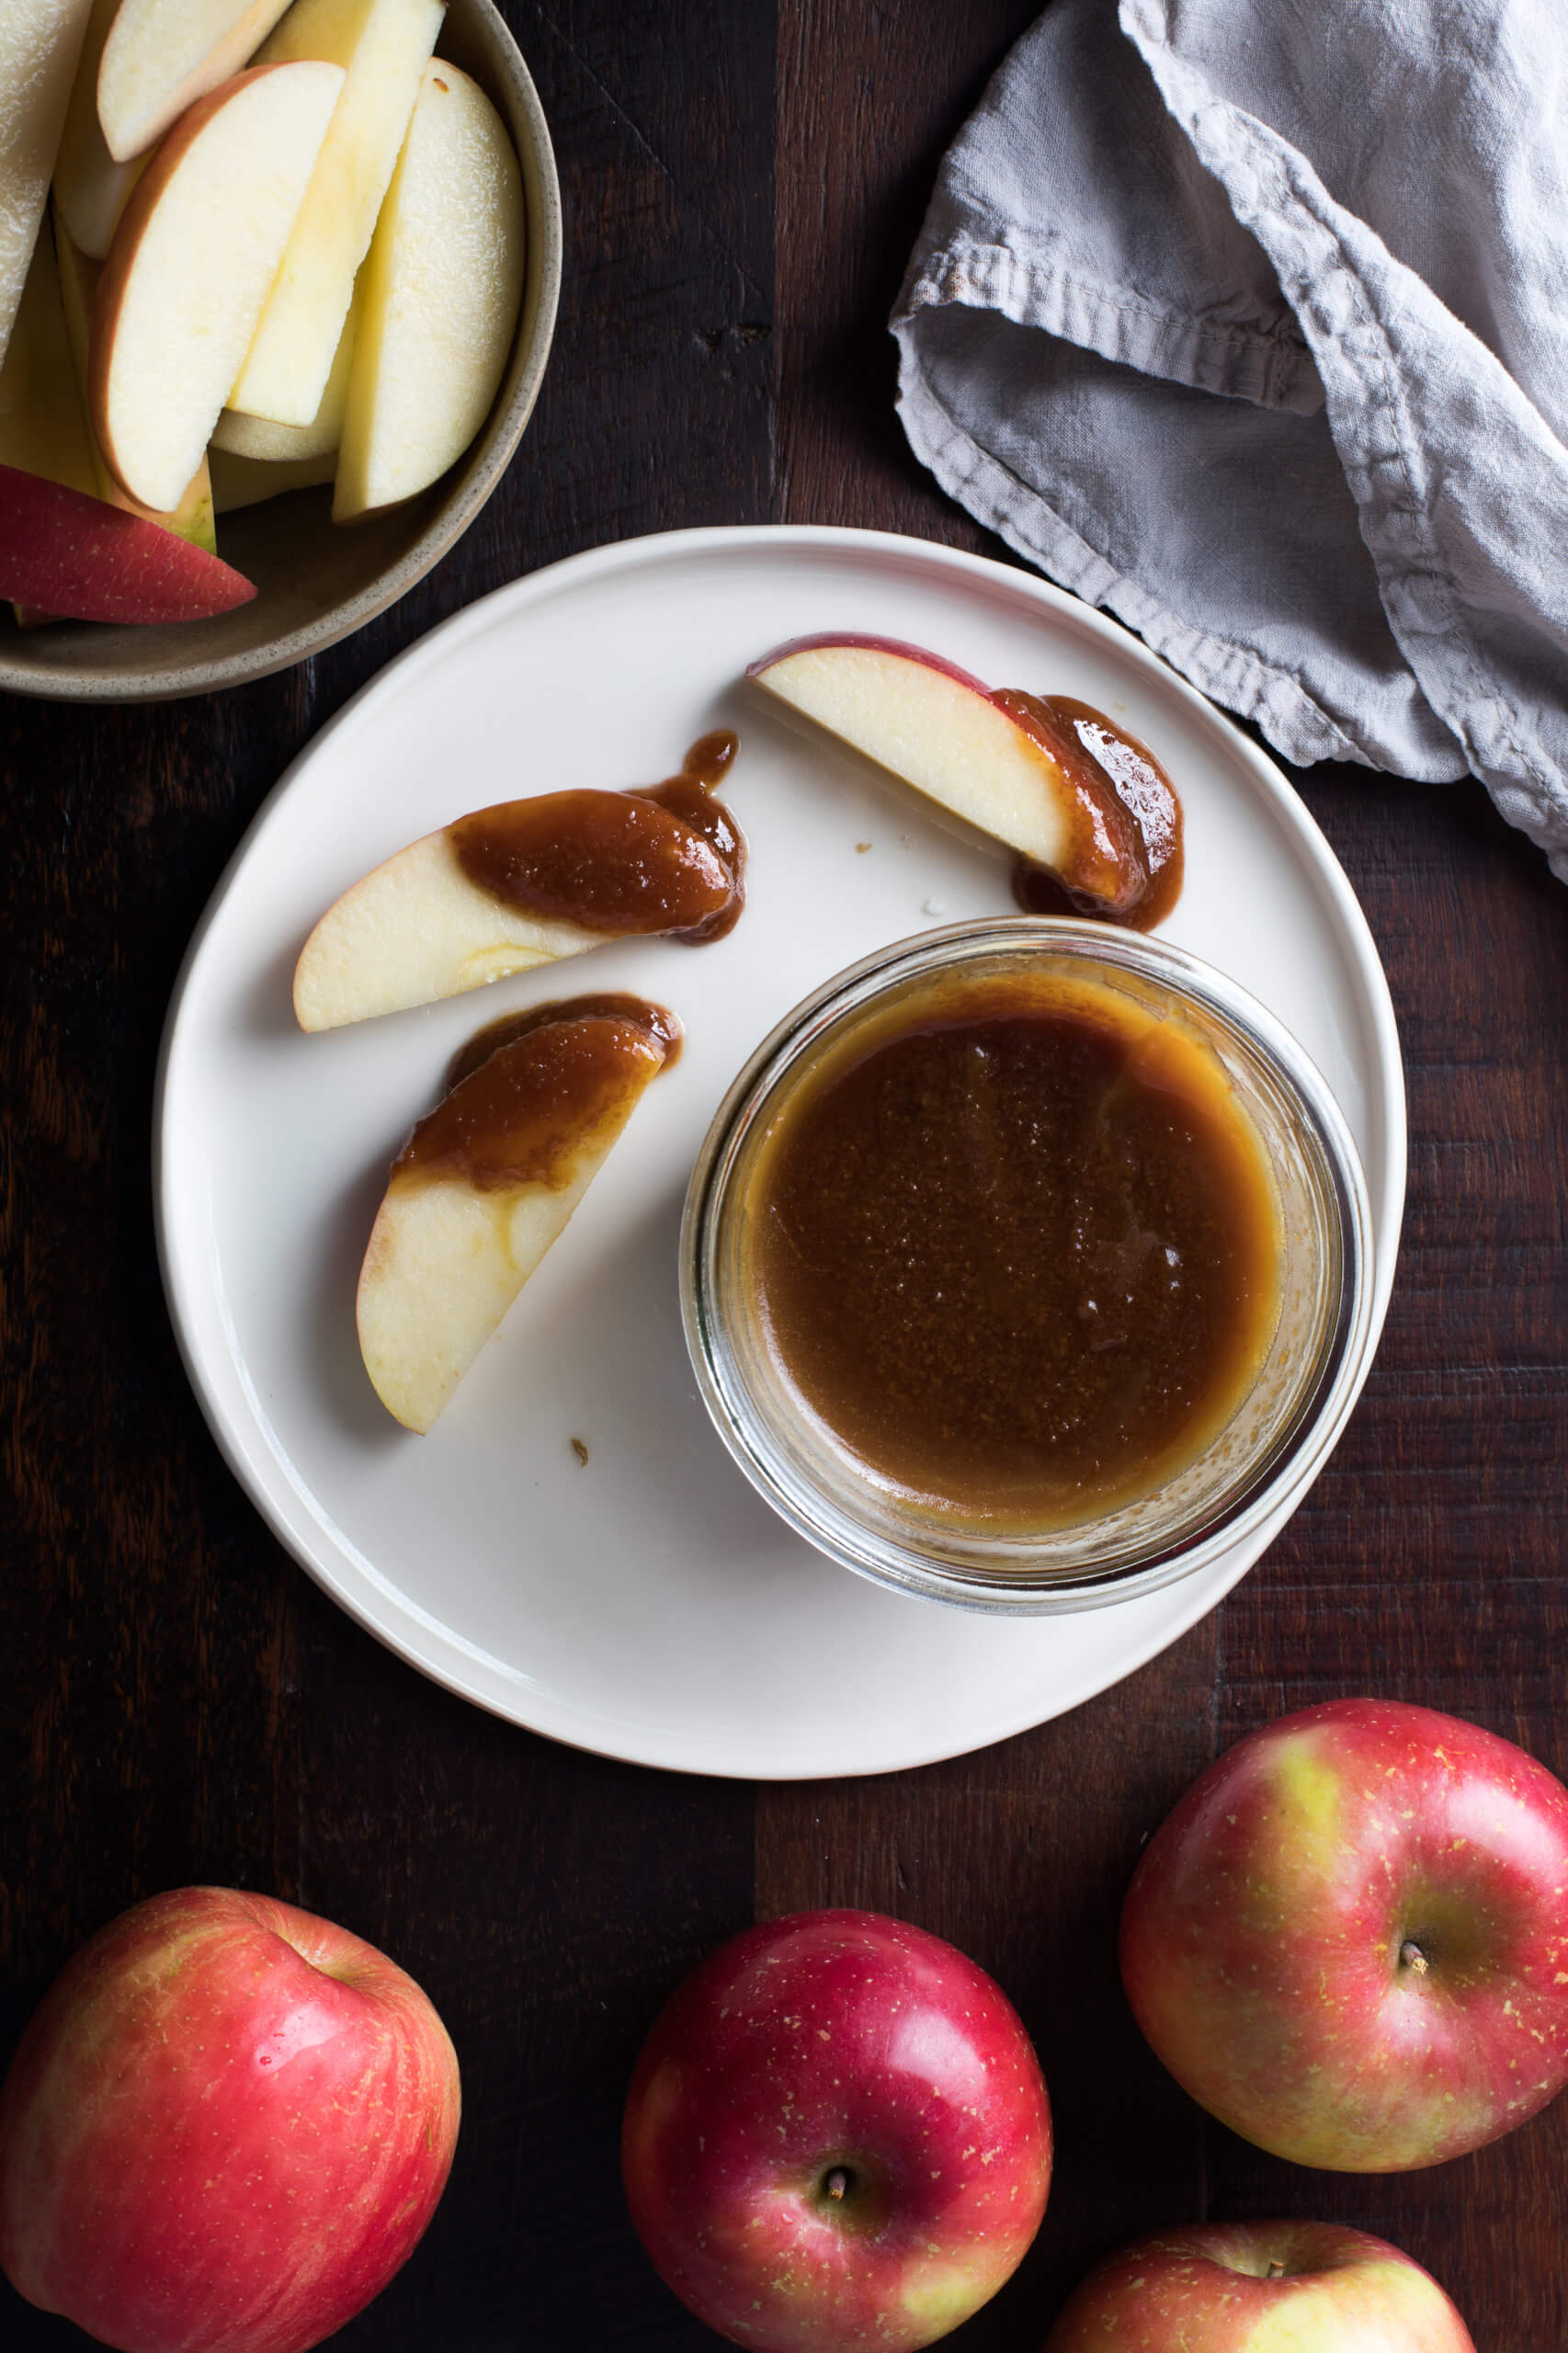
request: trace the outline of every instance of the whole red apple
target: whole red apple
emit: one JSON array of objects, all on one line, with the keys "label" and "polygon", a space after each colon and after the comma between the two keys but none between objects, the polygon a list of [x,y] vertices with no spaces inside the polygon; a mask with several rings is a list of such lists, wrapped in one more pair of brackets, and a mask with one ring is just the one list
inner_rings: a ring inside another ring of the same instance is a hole
[{"label": "whole red apple", "polygon": [[337,2329],[381,2290],[411,2253],[434,2212],[449,2174],[459,2124],[459,2074],[453,2048],[428,1998],[392,1961],[346,1930],[268,1897],[195,1887],[157,1896],[109,1924],[70,1961],[28,2026],[0,2096],[0,2265],[21,2295],[127,2353],[299,2353]]},{"label": "whole red apple", "polygon": [[1148,2353],[1474,2353],[1473,2342],[1450,2300],[1425,2270],[1395,2247],[1360,2232],[1328,2224],[1290,2222],[1209,2225],[1158,2234],[1123,2249],[1098,2267],[1075,2291],[1048,2339],[1044,2353],[1107,2353],[1116,2346]]},{"label": "whole red apple", "polygon": [[633,2222],[659,2273],[701,2320],[758,2353],[837,2352],[863,2342],[883,2353],[909,2353],[951,2330],[1005,2284],[1034,2237],[1045,2208],[1052,2158],[1050,2110],[1039,2063],[1020,2020],[994,1981],[964,1955],[926,1931],[875,1914],[840,1909],[790,1915],[740,1934],[683,1983],[653,2027],[634,2075],[623,2123],[623,2174]]},{"label": "whole red apple", "polygon": [[1121,1929],[1122,1976],[1135,2017],[1159,2058],[1196,2100],[1246,2139],[1296,2163],[1350,2171],[1393,2171],[1430,2165],[1481,2146],[1530,2118],[1568,2081],[1568,1790],[1519,1748],[1475,1726],[1416,1707],[1365,1698],[1310,1708],[1255,1733],[1223,1756],[1187,1793],[1147,1847],[1126,1900]]}]

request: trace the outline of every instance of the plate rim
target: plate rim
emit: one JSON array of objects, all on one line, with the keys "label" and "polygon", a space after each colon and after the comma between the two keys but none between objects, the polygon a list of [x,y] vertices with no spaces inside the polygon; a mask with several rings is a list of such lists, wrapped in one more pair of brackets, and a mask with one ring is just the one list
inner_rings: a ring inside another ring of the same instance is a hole
[{"label": "plate rim", "polygon": [[[1318,889],[1325,891],[1371,1017],[1369,1094],[1383,1127],[1383,1178],[1375,1195],[1372,1313],[1350,1412],[1358,1399],[1382,1333],[1395,1276],[1407,1175],[1408,1129],[1403,1060],[1388,978],[1359,902],[1327,838],[1276,762],[1121,624],[1029,571],[935,540],[846,526],[783,523],[701,526],[616,540],[557,560],[477,598],[390,661],[310,737],[263,799],[211,891],[178,968],[158,1049],[152,1109],[152,1186],[157,1261],[167,1311],[185,1372],[219,1451],[255,1510],[292,1559],[358,1625],[430,1681],[519,1728],[586,1752],[648,1768],[728,1779],[803,1781],[908,1770],[981,1750],[1066,1713],[1129,1677],[1181,1639],[1237,1585],[1299,1508],[1299,1495],[1226,1560],[1196,1578],[1187,1602],[1105,1675],[1093,1665],[1045,1712],[1007,1719],[977,1741],[966,1734],[851,1763],[719,1762],[680,1752],[679,1735],[623,1740],[568,1722],[581,1706],[535,1691],[542,1704],[525,1712],[463,1677],[461,1660],[486,1661],[510,1677],[519,1697],[529,1688],[520,1670],[469,1642],[386,1581],[338,1529],[336,1542],[367,1574],[364,1594],[347,1589],[310,1551],[304,1533],[265,1478],[248,1439],[265,1437],[268,1417],[253,1394],[254,1430],[244,1430],[207,1381],[187,1298],[187,1271],[170,1221],[167,1127],[182,1010],[224,904],[252,851],[334,739],[361,722],[369,699],[407,690],[423,672],[498,621],[587,581],[665,561],[755,551],[879,553],[915,570],[986,581],[1111,646],[1216,734],[1290,833]],[[421,1624],[436,1631],[453,1656],[441,1662],[418,1643]],[[371,1601],[378,1589],[397,1593],[396,1604],[378,1611]],[[908,1608],[937,1608],[940,1604],[908,1599]]]}]

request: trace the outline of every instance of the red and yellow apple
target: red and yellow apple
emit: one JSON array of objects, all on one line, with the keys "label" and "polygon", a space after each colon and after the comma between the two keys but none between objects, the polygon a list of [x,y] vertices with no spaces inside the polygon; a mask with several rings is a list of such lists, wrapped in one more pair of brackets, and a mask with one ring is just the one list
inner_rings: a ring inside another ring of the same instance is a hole
[{"label": "red and yellow apple", "polygon": [[1256,1732],[1221,1757],[1187,1793],[1148,1846],[1125,1901],[1120,1968],[1133,2014],[1159,2058],[1195,2099],[1244,2137],[1295,2163],[1346,2171],[1395,2171],[1430,2165],[1482,2146],[1531,2118],[1568,2080],[1568,1790],[1518,1747],[1478,1727],[1415,1706],[1363,1698],[1307,1709]]},{"label": "red and yellow apple", "polygon": [[634,2226],[661,2277],[702,2321],[757,2353],[832,2353],[862,2342],[886,2353],[907,2353],[947,2334],[993,2296],[1017,2268],[1043,2217],[1051,2170],[1051,2130],[1046,2090],[1028,2036],[1000,1988],[969,1958],[920,1928],[864,1911],[823,1911],[780,1918],[735,1937],[685,1981],[654,2025],[634,2073],[622,2127],[623,2177]]},{"label": "red and yellow apple", "polygon": [[1179,2228],[1141,2240],[1108,2258],[1077,2289],[1047,2340],[1044,2353],[1475,2353],[1472,2340],[1450,2300],[1426,2271],[1388,2243],[1352,2229],[1324,2223],[1260,2222]]},{"label": "red and yellow apple", "polygon": [[157,1896],[110,1923],[71,1961],[28,2026],[0,2095],[0,2266],[21,2295],[127,2353],[300,2353],[343,2325],[384,2287],[414,2250],[441,2197],[454,2151],[460,2112],[459,2065],[428,1997],[387,1957],[346,1930],[273,1899],[222,1889],[189,1888]]}]

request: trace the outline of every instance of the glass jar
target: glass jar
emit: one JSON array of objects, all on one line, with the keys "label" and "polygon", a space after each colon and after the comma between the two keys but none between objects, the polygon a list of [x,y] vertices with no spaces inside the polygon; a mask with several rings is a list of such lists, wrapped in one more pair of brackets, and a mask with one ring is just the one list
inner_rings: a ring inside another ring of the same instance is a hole
[{"label": "glass jar", "polygon": [[[1348,1128],[1324,1079],[1289,1032],[1235,983],[1167,942],[1076,920],[995,918],[948,927],[890,946],[824,983],[767,1039],[734,1082],[710,1126],[689,1185],[681,1238],[682,1302],[687,1343],[702,1398],[731,1454],[767,1502],[812,1544],[849,1569],[898,1589],[978,1609],[1020,1614],[1085,1608],[1152,1590],[1200,1569],[1303,1494],[1338,1438],[1360,1384],[1370,1339],[1372,1238],[1367,1188]],[[1048,991],[1053,978],[1120,995],[1142,1018],[1176,1022],[1218,1062],[1232,1101],[1259,1145],[1278,1212],[1278,1311],[1272,1336],[1232,1415],[1175,1473],[1066,1527],[963,1515],[878,1477],[803,1400],[786,1374],[762,1314],[746,1229],[759,1154],[813,1073],[853,1053],[858,1031],[883,1037],[905,999],[915,1011],[933,990],[1013,982]]]}]

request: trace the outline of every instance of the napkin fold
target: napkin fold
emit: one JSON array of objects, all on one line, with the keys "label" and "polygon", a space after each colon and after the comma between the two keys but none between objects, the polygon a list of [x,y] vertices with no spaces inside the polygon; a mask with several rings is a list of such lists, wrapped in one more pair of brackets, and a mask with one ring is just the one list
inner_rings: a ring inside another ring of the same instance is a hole
[{"label": "napkin fold", "polygon": [[1568,4],[1551,0],[1057,0],[1006,60],[944,164],[892,324],[900,347],[900,414],[913,448],[952,496],[1062,585],[1114,613],[1210,697],[1251,719],[1292,762],[1337,758],[1436,782],[1473,772],[1568,881]]}]

